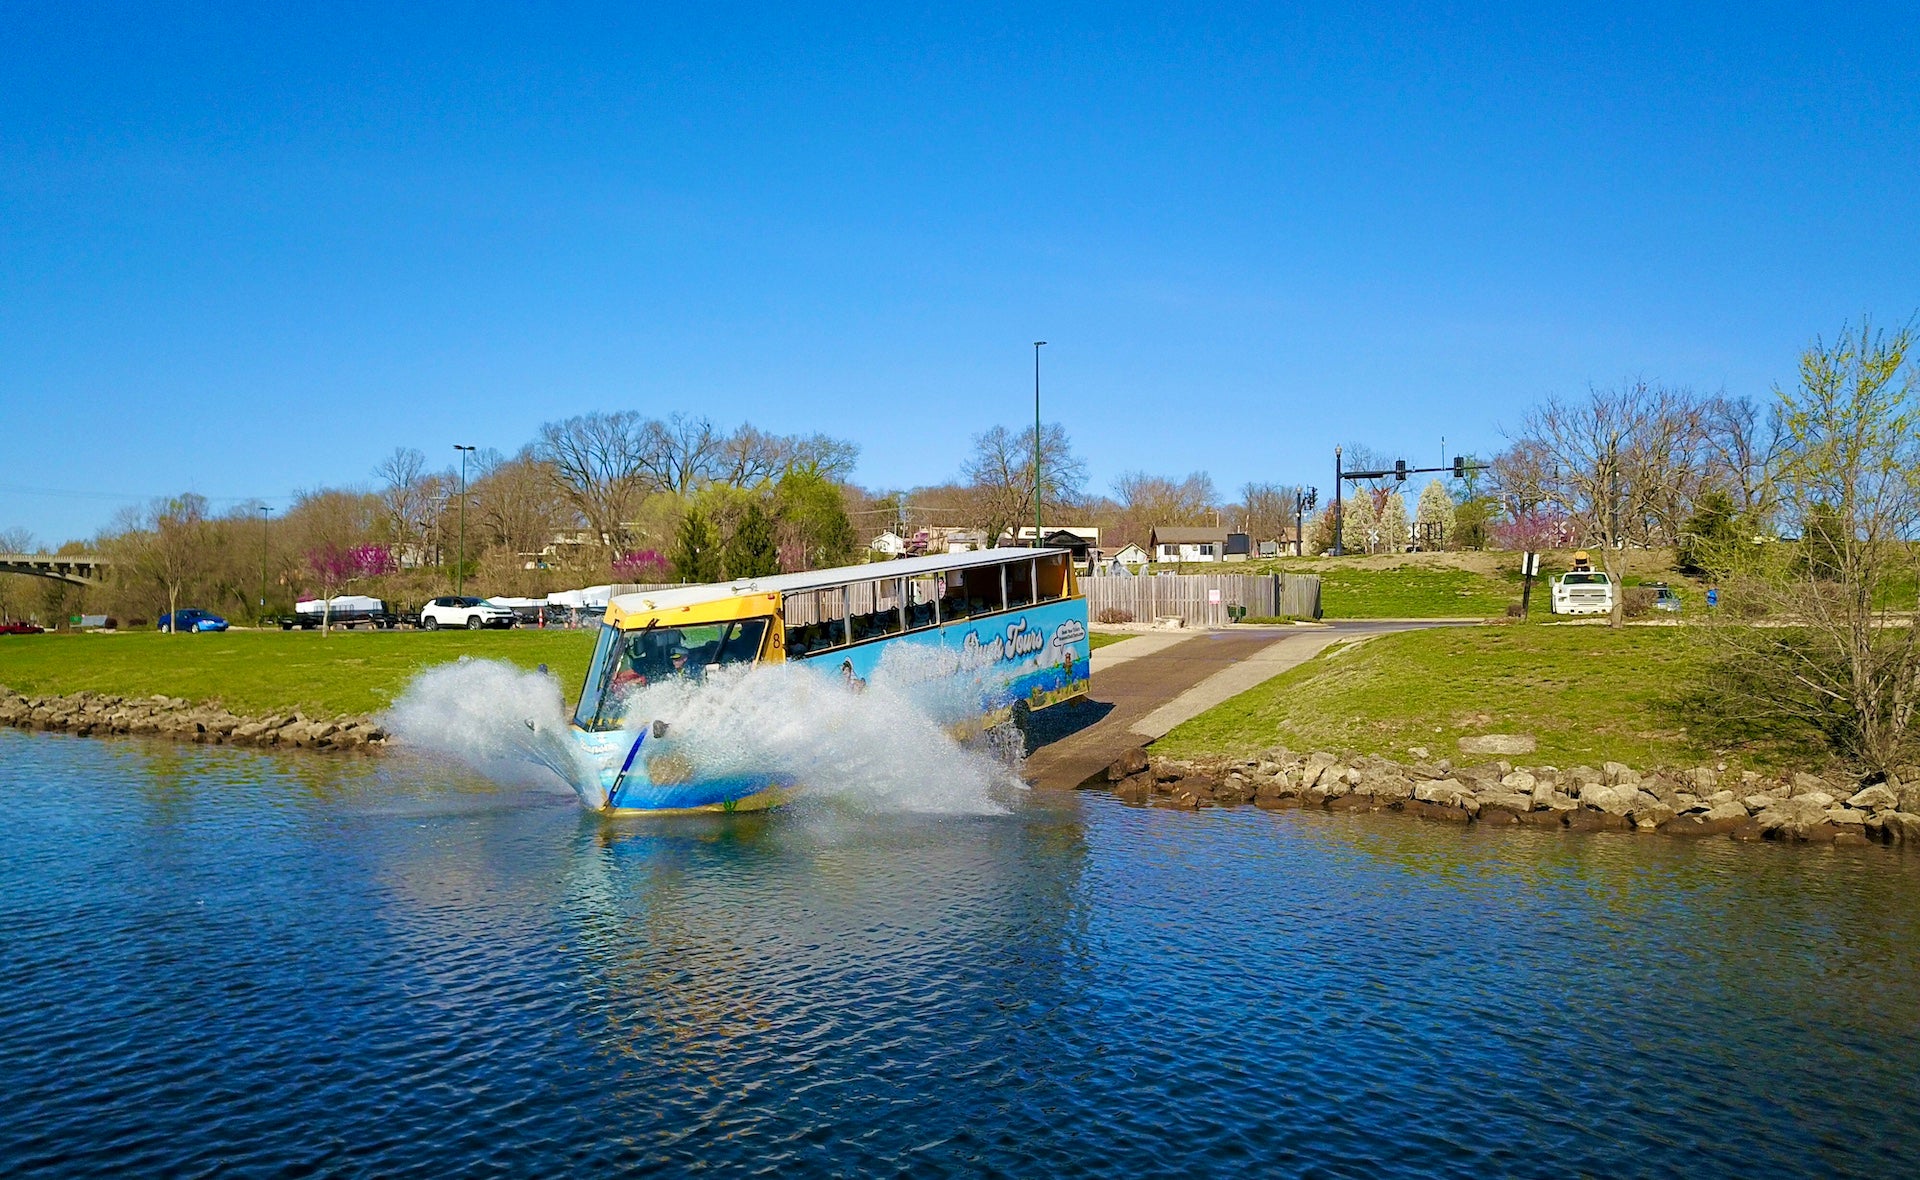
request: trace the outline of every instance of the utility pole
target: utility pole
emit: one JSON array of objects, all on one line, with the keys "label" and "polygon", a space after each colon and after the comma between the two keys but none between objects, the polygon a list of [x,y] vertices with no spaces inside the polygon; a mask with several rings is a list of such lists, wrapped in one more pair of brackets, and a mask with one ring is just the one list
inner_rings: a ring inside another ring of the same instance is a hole
[{"label": "utility pole", "polygon": [[464,569],[464,530],[466,499],[466,469],[468,454],[476,450],[475,446],[455,444],[455,449],[460,452],[461,466],[460,480],[458,564],[456,570],[456,595],[463,595]]},{"label": "utility pole", "polygon": [[1042,545],[1042,518],[1041,514],[1042,480],[1041,449],[1042,432],[1040,398],[1040,350],[1047,342],[1038,340],[1034,343],[1035,357],[1035,422],[1034,463],[1035,535],[1033,547],[1037,549]]}]

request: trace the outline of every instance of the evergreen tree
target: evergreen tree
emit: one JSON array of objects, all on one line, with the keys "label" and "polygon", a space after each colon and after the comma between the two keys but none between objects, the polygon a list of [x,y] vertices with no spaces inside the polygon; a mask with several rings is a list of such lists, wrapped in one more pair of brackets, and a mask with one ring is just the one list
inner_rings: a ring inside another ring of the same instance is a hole
[{"label": "evergreen tree", "polygon": [[674,576],[683,583],[702,583],[718,581],[722,578],[721,547],[713,525],[703,510],[695,506],[688,508],[676,533],[671,559]]},{"label": "evergreen tree", "polygon": [[725,547],[726,577],[733,579],[755,578],[780,572],[779,549],[773,522],[757,499],[749,503],[742,513]]},{"label": "evergreen tree", "polygon": [[1698,499],[1693,512],[1683,527],[1678,540],[1676,565],[1681,572],[1695,578],[1726,569],[1733,550],[1744,535],[1749,534],[1731,496],[1720,489],[1708,489]]}]

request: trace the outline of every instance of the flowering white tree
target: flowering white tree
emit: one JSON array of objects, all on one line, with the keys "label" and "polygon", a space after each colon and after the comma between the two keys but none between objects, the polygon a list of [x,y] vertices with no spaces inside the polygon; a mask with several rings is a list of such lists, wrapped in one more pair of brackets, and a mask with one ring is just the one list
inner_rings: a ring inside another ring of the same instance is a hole
[{"label": "flowering white tree", "polygon": [[1379,538],[1377,552],[1404,552],[1410,543],[1411,533],[1406,506],[1402,496],[1398,490],[1393,490],[1384,495],[1377,511]]},{"label": "flowering white tree", "polygon": [[1417,504],[1415,517],[1417,534],[1424,547],[1435,547],[1453,542],[1456,519],[1454,499],[1442,480],[1436,479],[1428,483],[1422,491]]},{"label": "flowering white tree", "polygon": [[1356,490],[1355,494],[1343,501],[1341,516],[1341,548],[1347,552],[1373,553],[1379,545],[1379,517],[1372,494],[1364,490]]}]

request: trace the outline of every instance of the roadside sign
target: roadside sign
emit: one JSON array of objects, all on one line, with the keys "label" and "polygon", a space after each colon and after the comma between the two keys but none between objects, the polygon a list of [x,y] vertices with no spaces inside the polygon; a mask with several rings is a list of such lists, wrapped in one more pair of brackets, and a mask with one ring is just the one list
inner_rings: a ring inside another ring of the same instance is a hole
[{"label": "roadside sign", "polygon": [[1537,552],[1525,552],[1522,559],[1522,575],[1528,577],[1538,576],[1541,555]]},{"label": "roadside sign", "polygon": [[1210,605],[1217,605],[1221,603],[1222,599],[1222,591],[1216,588],[1208,590],[1208,600]]}]

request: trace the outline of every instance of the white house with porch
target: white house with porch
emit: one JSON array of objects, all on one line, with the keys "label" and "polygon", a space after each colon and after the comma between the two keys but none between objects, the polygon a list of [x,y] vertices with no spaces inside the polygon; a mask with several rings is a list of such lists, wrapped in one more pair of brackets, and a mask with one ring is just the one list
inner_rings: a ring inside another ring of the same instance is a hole
[{"label": "white house with porch", "polygon": [[1156,526],[1150,536],[1149,549],[1155,562],[1209,563],[1224,561],[1229,533],[1225,528],[1170,526]]}]

